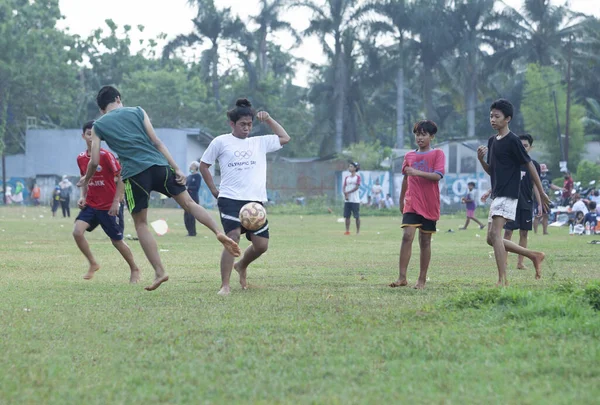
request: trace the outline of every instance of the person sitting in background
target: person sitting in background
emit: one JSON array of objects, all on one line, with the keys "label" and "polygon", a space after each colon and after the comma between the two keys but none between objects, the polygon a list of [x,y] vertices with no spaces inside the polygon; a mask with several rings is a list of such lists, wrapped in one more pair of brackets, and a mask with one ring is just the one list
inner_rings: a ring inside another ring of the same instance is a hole
[{"label": "person sitting in background", "polygon": [[598,214],[596,210],[597,208],[597,203],[594,201],[590,201],[589,204],[589,211],[584,217],[584,224],[589,223],[590,228],[593,234],[598,224],[598,222],[597,218]]},{"label": "person sitting in background", "polygon": [[581,211],[584,215],[588,213],[589,211],[585,203],[580,197],[581,196],[577,193],[573,195],[572,199],[573,203],[572,208],[572,212],[576,212]]},{"label": "person sitting in background", "polygon": [[386,195],[385,204],[385,208],[388,209],[392,208],[394,205],[393,199],[392,198],[390,194],[389,193]]}]

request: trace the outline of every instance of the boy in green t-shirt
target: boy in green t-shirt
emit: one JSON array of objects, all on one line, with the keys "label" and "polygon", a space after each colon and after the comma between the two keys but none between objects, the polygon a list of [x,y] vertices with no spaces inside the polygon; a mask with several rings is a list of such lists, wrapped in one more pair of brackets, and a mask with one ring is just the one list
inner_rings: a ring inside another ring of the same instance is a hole
[{"label": "boy in green t-shirt", "polygon": [[[223,233],[218,227],[216,222],[205,209],[193,201],[185,187],[186,178],[175,162],[167,148],[157,136],[146,112],[140,107],[124,107],[118,90],[111,86],[103,86],[95,99],[103,116],[95,121],[92,131],[91,159],[86,173],[77,186],[87,185],[98,167],[100,152],[100,143],[103,139],[112,150],[118,154],[122,167],[121,176],[124,182],[118,182],[118,188],[124,187],[128,207],[132,215],[139,240],[146,255],[155,270],[155,281],[145,289],[151,292],[169,279],[163,267],[156,242],[149,229],[147,221],[148,202],[151,191],[156,191],[173,198],[187,212],[191,214],[201,223],[214,232],[217,238],[232,255],[239,256],[241,251],[237,243]],[[118,215],[111,210],[108,215]]]}]

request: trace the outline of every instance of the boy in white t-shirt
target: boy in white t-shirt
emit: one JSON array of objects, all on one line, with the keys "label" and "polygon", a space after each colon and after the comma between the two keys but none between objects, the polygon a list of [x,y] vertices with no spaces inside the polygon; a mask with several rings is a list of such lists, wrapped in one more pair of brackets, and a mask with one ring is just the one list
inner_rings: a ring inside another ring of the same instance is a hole
[{"label": "boy in white t-shirt", "polygon": [[356,173],[359,171],[360,167],[358,162],[350,162],[348,168],[350,174],[344,178],[343,187],[343,191],[345,203],[344,202],[345,235],[350,235],[350,231],[349,231],[351,219],[350,218],[351,214],[354,216],[356,224],[356,233],[359,234],[360,228],[360,218],[359,214],[360,206],[360,201],[359,190],[361,183],[361,177]]},{"label": "boy in white t-shirt", "polygon": [[[214,138],[201,158],[200,171],[205,182],[218,202],[222,225],[227,236],[238,243],[242,233],[246,233],[246,238],[252,242],[238,262],[234,264],[234,256],[224,249],[221,258],[221,271],[222,285],[218,294],[227,296],[230,292],[230,278],[233,267],[239,274],[242,288],[247,289],[246,273],[248,265],[268,250],[269,227],[268,220],[263,227],[255,231],[249,231],[242,227],[239,218],[239,211],[246,203],[257,202],[261,204],[267,200],[266,183],[266,154],[280,149],[291,140],[285,129],[264,111],[256,113],[247,99],[237,99],[236,107],[226,113],[233,132]],[[275,135],[269,135],[249,137],[255,114],[259,121],[264,122],[270,127]],[[217,160],[219,164],[221,173],[220,190],[217,189],[209,169]]]}]

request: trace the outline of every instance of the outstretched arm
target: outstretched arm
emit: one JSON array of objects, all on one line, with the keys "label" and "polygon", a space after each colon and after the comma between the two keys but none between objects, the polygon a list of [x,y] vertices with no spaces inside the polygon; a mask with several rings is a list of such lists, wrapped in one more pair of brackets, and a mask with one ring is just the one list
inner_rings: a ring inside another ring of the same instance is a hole
[{"label": "outstretched arm", "polygon": [[265,122],[270,127],[274,134],[279,137],[280,145],[284,145],[290,141],[290,137],[282,126],[270,116],[268,112],[264,111],[257,112],[257,119],[262,122]]},{"label": "outstretched arm", "polygon": [[157,136],[149,118],[146,112],[144,111],[144,128],[147,135],[150,139],[153,145],[161,152],[175,172],[176,176],[176,182],[182,185],[185,185],[186,176],[179,168],[177,164],[174,160],[168,149],[161,140]]}]

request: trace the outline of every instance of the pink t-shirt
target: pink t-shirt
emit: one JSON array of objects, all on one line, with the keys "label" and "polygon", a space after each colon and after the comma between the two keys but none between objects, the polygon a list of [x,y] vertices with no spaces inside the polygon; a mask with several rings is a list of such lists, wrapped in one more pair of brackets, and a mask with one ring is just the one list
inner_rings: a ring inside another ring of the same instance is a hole
[{"label": "pink t-shirt", "polygon": [[[409,176],[407,190],[405,194],[404,207],[403,213],[413,212],[422,216],[428,219],[437,221],[440,216],[440,195],[438,181],[433,181],[417,176]],[[411,167],[418,170],[430,173],[436,173],[443,177],[445,173],[445,156],[442,150],[438,149],[433,149],[427,152],[423,152],[411,151],[405,155],[401,173],[405,174],[405,170],[407,166]]]}]

